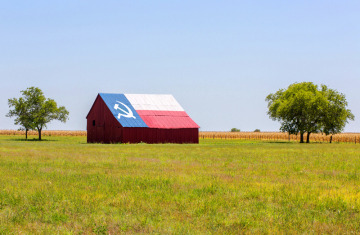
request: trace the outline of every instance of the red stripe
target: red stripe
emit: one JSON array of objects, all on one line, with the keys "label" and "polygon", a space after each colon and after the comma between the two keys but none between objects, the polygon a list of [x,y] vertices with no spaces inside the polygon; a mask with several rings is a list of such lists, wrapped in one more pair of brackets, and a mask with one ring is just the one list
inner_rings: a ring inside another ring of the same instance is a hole
[{"label": "red stripe", "polygon": [[188,116],[186,112],[182,111],[165,111],[143,110],[137,110],[137,112],[146,124],[147,125],[151,128],[175,129],[180,128],[199,128],[199,126]]}]

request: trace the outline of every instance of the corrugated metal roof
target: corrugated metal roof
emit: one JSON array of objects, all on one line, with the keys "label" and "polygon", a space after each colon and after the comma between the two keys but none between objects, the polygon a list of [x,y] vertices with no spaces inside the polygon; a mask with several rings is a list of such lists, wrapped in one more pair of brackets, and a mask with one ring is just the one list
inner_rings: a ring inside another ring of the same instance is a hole
[{"label": "corrugated metal roof", "polygon": [[184,111],[184,110],[172,95],[166,95],[144,94],[125,94],[126,97],[136,110],[145,110],[166,111]]},{"label": "corrugated metal roof", "polygon": [[124,127],[143,127],[167,129],[194,128],[200,128],[188,115],[172,95],[137,94],[110,94],[100,93],[100,95],[114,116],[120,123]]},{"label": "corrugated metal roof", "polygon": [[188,128],[199,128],[199,126],[189,117],[185,111],[154,111],[142,110],[138,110],[137,112],[147,125],[151,128],[163,128],[167,129]]}]

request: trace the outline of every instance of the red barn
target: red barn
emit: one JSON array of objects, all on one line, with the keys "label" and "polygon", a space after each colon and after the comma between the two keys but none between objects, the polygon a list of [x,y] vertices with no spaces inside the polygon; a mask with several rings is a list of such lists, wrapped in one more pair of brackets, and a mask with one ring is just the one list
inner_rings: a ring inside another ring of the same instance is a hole
[{"label": "red barn", "polygon": [[138,143],[142,142],[149,143],[199,143],[199,127],[188,115],[172,95],[124,94],[113,94],[99,93],[92,107],[87,116],[87,143]]}]

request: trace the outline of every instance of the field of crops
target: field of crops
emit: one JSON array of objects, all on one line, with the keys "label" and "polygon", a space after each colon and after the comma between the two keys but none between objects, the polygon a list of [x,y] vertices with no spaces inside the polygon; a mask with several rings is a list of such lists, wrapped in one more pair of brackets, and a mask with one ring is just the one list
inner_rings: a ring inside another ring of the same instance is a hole
[{"label": "field of crops", "polygon": [[320,234],[324,233],[345,234],[360,234],[360,144],[324,143],[300,144],[295,142],[224,139],[201,139],[199,145],[173,144],[152,145],[144,144],[86,144],[86,136],[48,136],[42,141],[24,141],[23,136],[13,135],[0,136],[0,234],[117,234],[121,233],[198,234],[212,233],[219,234],[257,233],[286,234]]},{"label": "field of crops", "polygon": [[[42,136],[86,136],[88,132],[84,131],[67,131],[55,130],[57,131],[51,130],[45,130],[43,131],[42,132]],[[11,130],[0,130],[0,135],[16,135],[25,136],[25,131]],[[29,136],[37,136],[39,132],[35,131],[29,131],[28,134]],[[32,138],[34,137],[30,137]]]},{"label": "field of crops", "polygon": [[[201,139],[241,139],[246,140],[244,139],[253,140],[272,140],[277,141],[275,140],[288,141],[300,141],[300,135],[289,135],[288,133],[276,132],[200,132],[199,137]],[[357,143],[360,143],[360,133],[342,133],[334,135],[327,135],[316,133],[312,133],[310,136],[310,142],[330,142],[330,138],[332,138],[332,142]],[[306,140],[306,135],[305,133],[304,140]]]},{"label": "field of crops", "polygon": [[[299,141],[300,135],[290,135],[290,137],[287,133],[275,132],[199,132],[199,139],[228,139],[251,140],[257,140],[280,141]],[[356,143],[360,143],[360,133],[342,133],[340,134],[332,135],[332,142]],[[85,136],[87,135],[86,131],[46,131],[46,130],[42,132],[42,136]],[[330,142],[331,135],[327,136],[323,134],[310,134],[310,142]],[[9,130],[0,130],[0,135],[25,135],[25,131]],[[29,131],[28,135],[33,136],[37,136],[37,131]],[[306,139],[306,133],[305,135],[305,141]]]}]

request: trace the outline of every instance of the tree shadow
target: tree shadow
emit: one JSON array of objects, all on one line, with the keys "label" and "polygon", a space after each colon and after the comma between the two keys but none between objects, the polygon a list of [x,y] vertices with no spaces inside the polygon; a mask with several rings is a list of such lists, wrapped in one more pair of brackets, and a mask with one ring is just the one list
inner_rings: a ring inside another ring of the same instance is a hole
[{"label": "tree shadow", "polygon": [[266,141],[266,143],[270,143],[275,144],[273,143],[286,144],[290,144],[299,143],[297,142],[289,141],[291,142],[287,141]]},{"label": "tree shadow", "polygon": [[287,141],[269,141],[266,143],[272,143],[287,144],[300,144],[304,145],[315,144],[326,144],[329,142],[314,142],[316,141],[308,143],[303,142],[305,143],[301,143],[298,141],[289,141],[291,142]]},{"label": "tree shadow", "polygon": [[27,142],[52,142],[57,141],[59,140],[54,140],[44,139],[40,140],[35,138],[31,139],[23,139],[18,138],[14,139],[6,139],[6,141],[12,141]]}]

